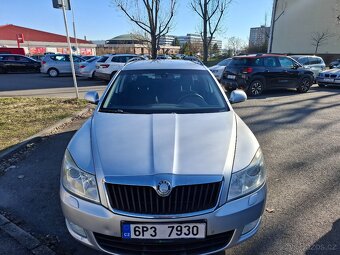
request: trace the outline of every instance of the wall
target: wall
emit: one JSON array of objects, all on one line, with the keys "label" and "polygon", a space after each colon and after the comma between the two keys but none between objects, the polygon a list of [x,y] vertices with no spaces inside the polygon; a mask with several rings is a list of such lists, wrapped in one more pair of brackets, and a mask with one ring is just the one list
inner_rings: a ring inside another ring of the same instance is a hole
[{"label": "wall", "polygon": [[[272,53],[297,54],[314,54],[315,50],[315,46],[312,45],[313,40],[311,38],[313,33],[318,32],[328,32],[334,34],[325,44],[320,46],[318,53],[321,54],[340,54],[340,0],[277,0],[278,2],[275,17],[276,19],[284,9],[286,9],[284,13],[277,21],[274,25],[272,47]],[[284,7],[286,2],[286,8]]]}]

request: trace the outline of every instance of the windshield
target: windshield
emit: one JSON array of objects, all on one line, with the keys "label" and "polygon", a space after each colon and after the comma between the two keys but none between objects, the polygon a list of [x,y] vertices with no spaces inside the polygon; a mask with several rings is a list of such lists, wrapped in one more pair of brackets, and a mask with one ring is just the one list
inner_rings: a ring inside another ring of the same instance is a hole
[{"label": "windshield", "polygon": [[226,59],[222,61],[217,64],[219,66],[228,66],[231,61],[231,59]]},{"label": "windshield", "polygon": [[224,98],[218,86],[207,70],[136,70],[134,71],[123,71],[119,74],[103,102],[99,111],[105,112],[124,113],[200,113],[221,112],[229,110]]}]

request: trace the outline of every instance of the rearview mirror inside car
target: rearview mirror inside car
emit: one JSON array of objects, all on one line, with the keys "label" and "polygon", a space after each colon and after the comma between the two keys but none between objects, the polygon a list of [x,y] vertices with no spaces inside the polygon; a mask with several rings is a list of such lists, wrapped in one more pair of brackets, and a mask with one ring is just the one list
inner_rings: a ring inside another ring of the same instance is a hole
[{"label": "rearview mirror inside car", "polygon": [[94,104],[98,104],[99,100],[99,96],[97,92],[95,91],[89,91],[85,94],[84,99],[90,103]]}]

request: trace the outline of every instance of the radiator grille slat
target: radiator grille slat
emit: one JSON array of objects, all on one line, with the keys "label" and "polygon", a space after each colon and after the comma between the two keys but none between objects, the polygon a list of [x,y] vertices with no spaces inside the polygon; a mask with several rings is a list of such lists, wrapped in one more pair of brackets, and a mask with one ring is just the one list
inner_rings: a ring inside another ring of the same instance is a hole
[{"label": "radiator grille slat", "polygon": [[221,186],[221,182],[217,182],[213,183],[178,186],[173,188],[169,196],[165,197],[159,196],[153,187],[143,186],[136,186],[112,184],[106,183],[109,198],[112,209],[130,213],[160,215],[166,215],[181,214],[202,211],[215,207],[218,201]]}]

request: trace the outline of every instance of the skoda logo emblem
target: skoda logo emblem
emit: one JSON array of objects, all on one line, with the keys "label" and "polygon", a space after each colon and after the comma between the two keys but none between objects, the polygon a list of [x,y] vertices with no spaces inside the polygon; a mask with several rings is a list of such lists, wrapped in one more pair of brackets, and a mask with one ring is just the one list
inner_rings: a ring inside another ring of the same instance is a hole
[{"label": "skoda logo emblem", "polygon": [[159,196],[164,197],[168,196],[171,192],[172,188],[170,182],[166,180],[163,180],[159,182],[157,186],[156,190]]}]

